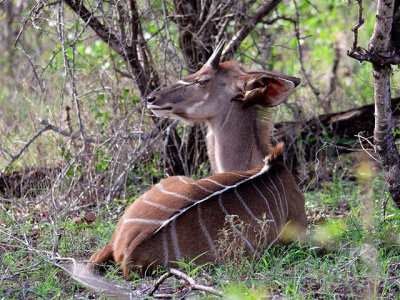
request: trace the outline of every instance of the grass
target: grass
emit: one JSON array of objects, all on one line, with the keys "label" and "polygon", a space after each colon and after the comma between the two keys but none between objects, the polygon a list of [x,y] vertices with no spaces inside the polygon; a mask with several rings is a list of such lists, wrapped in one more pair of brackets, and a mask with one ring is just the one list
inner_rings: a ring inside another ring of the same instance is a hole
[{"label": "grass", "polygon": [[[250,260],[240,255],[222,265],[210,266],[196,266],[195,260],[181,264],[182,270],[200,282],[211,285],[225,292],[227,299],[259,299],[264,297],[278,295],[285,298],[312,299],[396,298],[400,297],[400,268],[399,233],[400,217],[397,208],[389,201],[383,206],[387,197],[382,179],[371,179],[367,181],[347,181],[341,176],[322,188],[305,193],[310,226],[308,239],[285,245],[272,245],[264,254],[261,260]],[[67,268],[72,262],[64,258],[72,258],[78,261],[85,261],[97,250],[108,242],[114,230],[118,213],[125,208],[124,201],[119,201],[105,209],[96,211],[97,220],[92,223],[76,223],[72,216],[83,214],[83,209],[74,208],[56,216],[43,204],[50,199],[42,199],[34,204],[33,200],[24,211],[18,202],[24,199],[15,199],[10,202],[1,202],[0,219],[0,294],[3,299],[49,298],[91,298],[99,295],[81,286],[69,277],[61,267]],[[103,276],[131,289],[138,296],[144,296],[154,279],[136,277],[129,283],[123,280],[118,267],[110,267]],[[185,286],[177,280],[169,279],[163,288],[171,292],[181,291],[180,295],[185,294]],[[200,292],[194,292],[196,296],[201,296]],[[57,259],[57,252],[62,259]]]}]

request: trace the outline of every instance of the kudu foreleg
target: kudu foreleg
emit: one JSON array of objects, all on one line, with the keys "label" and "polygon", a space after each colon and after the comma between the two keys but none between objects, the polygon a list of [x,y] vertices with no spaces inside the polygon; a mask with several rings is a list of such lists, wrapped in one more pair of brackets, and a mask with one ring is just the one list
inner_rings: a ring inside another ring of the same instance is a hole
[{"label": "kudu foreleg", "polygon": [[91,262],[87,264],[87,268],[90,269],[96,269],[99,265],[106,264],[113,260],[113,249],[111,243],[109,243],[100,250],[91,256],[90,261]]}]

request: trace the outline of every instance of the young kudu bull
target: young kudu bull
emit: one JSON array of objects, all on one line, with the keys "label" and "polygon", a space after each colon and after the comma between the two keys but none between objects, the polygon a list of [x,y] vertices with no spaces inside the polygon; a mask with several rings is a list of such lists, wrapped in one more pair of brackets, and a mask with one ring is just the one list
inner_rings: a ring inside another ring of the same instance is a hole
[{"label": "young kudu bull", "polygon": [[[113,259],[122,266],[125,277],[129,279],[131,270],[146,272],[160,265],[171,266],[173,262],[185,258],[194,258],[204,253],[195,262],[202,263],[215,259],[217,234],[225,227],[227,215],[236,215],[252,228],[259,226],[261,220],[265,219],[269,221],[264,237],[264,243],[272,243],[276,241],[285,225],[289,223],[297,230],[295,236],[304,231],[307,224],[304,205],[304,198],[287,168],[276,158],[282,153],[282,144],[274,148],[270,145],[269,126],[266,120],[257,121],[258,110],[255,106],[275,106],[285,100],[299,82],[296,78],[259,71],[246,71],[239,63],[232,61],[219,64],[219,59],[222,49],[221,43],[210,59],[201,70],[155,93],[148,99],[150,108],[158,115],[175,117],[187,121],[206,120],[209,132],[207,139],[208,150],[214,172],[221,173],[196,181],[188,177],[178,176],[166,178],[137,199],[126,211],[119,221],[111,242],[91,257],[88,269]],[[237,232],[246,243],[249,251],[253,251],[257,243],[257,237],[253,230],[249,230],[249,234],[245,237],[241,232]]]}]

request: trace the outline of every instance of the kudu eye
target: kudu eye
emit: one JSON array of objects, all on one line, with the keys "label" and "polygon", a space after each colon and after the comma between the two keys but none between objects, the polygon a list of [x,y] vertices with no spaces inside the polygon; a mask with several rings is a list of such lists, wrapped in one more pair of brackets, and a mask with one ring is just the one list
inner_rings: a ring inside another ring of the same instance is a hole
[{"label": "kudu eye", "polygon": [[150,103],[154,102],[156,99],[157,98],[151,95],[147,98],[147,102]]},{"label": "kudu eye", "polygon": [[205,79],[207,80],[199,80],[195,82],[199,85],[204,85],[210,81],[210,79]]}]

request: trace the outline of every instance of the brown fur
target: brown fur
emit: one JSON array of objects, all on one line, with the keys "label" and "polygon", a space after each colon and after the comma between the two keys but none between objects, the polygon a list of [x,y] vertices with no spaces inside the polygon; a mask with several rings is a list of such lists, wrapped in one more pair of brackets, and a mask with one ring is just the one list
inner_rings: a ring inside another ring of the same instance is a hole
[{"label": "brown fur", "polygon": [[[266,172],[260,173],[262,166],[247,172],[234,172],[217,174],[205,179],[195,181],[186,177],[171,177],[162,181],[136,200],[126,211],[119,221],[111,241],[101,250],[93,255],[90,260],[100,265],[111,259],[121,265],[126,279],[130,279],[130,271],[148,272],[159,266],[176,266],[175,261],[183,259],[192,259],[197,256],[204,253],[196,262],[200,264],[214,260],[215,250],[211,244],[219,238],[218,234],[224,227],[226,215],[238,215],[243,222],[253,227],[258,225],[258,220],[262,220],[264,215],[271,222],[266,233],[267,243],[275,242],[283,227],[289,222],[299,227],[301,232],[305,230],[307,223],[304,207],[304,197],[298,189],[288,169],[275,158],[282,153],[282,143],[272,150],[265,163],[270,167]],[[247,238],[250,245],[255,246],[256,242],[256,236],[253,230],[249,230],[250,234]],[[161,228],[161,222],[171,218],[176,215],[178,217]],[[89,263],[88,268],[94,268],[95,264]],[[181,210],[189,207],[188,210],[180,214]],[[127,223],[126,220],[140,220]],[[155,224],[154,220],[159,220],[160,224]],[[186,199],[193,199],[192,203]],[[245,202],[246,208],[240,198]]]}]

